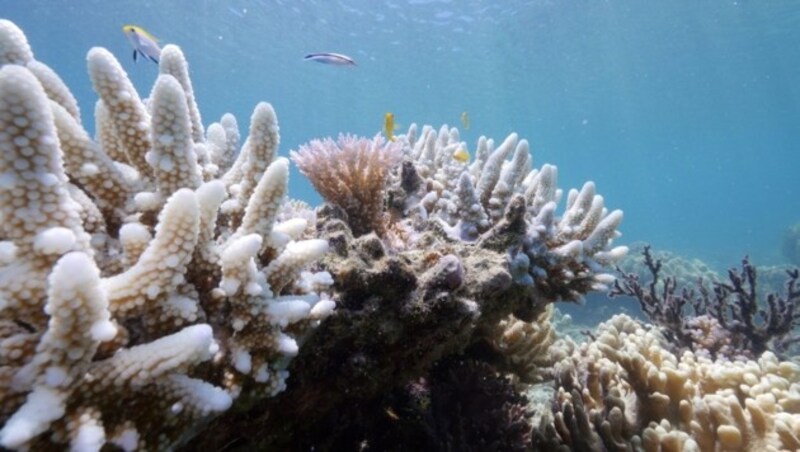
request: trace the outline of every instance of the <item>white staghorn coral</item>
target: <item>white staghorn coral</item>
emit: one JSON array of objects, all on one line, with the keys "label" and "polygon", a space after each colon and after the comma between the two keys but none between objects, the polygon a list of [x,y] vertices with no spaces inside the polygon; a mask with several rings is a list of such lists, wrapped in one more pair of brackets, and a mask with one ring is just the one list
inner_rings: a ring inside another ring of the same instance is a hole
[{"label": "white staghorn coral", "polygon": [[[557,170],[555,166],[546,164],[539,169],[532,169],[528,142],[512,133],[495,149],[492,140],[481,137],[478,142],[475,161],[462,163],[452,158],[454,146],[463,146],[454,128],[442,127],[438,133],[431,127],[425,125],[420,139],[412,146],[409,137],[399,136],[400,141],[406,144],[405,152],[408,164],[404,165],[399,178],[399,186],[393,190],[394,208],[417,223],[433,220],[453,239],[470,242],[474,241],[507,249],[510,261],[516,261],[515,273],[525,272],[529,277],[517,279],[529,281],[543,297],[551,299],[579,300],[586,288],[601,289],[614,279],[611,275],[602,271],[603,267],[614,263],[626,254],[627,247],[611,247],[623,216],[619,209],[608,213],[601,195],[596,195],[594,183],[588,181],[580,191],[572,190],[563,215],[558,217],[555,210],[562,195],[556,184]],[[498,228],[507,215],[528,224],[521,245],[511,246],[511,241],[504,239]],[[400,247],[415,246],[407,240]],[[518,268],[521,261],[527,265],[525,269]],[[519,214],[513,211],[515,203],[520,210]],[[396,226],[394,231],[402,231],[403,226]]]},{"label": "white staghorn coral", "polygon": [[150,101],[152,113],[151,140],[153,148],[145,157],[153,169],[160,196],[165,199],[181,188],[197,189],[202,181],[192,140],[192,126],[189,120],[189,113],[186,97],[182,88],[178,81],[170,75],[160,75],[156,81]]},{"label": "white staghorn coral", "polygon": [[145,157],[151,146],[149,131],[150,118],[145,107],[123,68],[110,52],[105,49],[96,47],[90,50],[87,57],[89,72],[94,88],[108,109],[112,123],[129,163],[144,176],[149,177],[152,171],[151,167],[147,163]]},{"label": "white staghorn coral", "polygon": [[133,192],[133,188],[122,173],[115,165],[112,159],[104,152],[97,143],[93,142],[73,116],[59,104],[53,103],[52,108],[61,148],[64,154],[64,162],[65,170],[72,181],[79,183],[91,196],[99,208],[107,213],[110,218],[121,216]]},{"label": "white staghorn coral", "polygon": [[49,98],[62,107],[79,123],[81,119],[77,101],[71,92],[57,74],[48,66],[35,60],[28,63],[26,66],[34,75],[38,79]]},{"label": "white staghorn coral", "polygon": [[242,217],[244,209],[259,180],[261,175],[275,158],[279,141],[279,129],[275,112],[270,104],[261,101],[256,107],[251,117],[250,133],[233,167],[223,178],[229,186],[235,184],[236,197],[229,206],[228,211],[231,216],[231,227],[238,227]]},{"label": "white staghorn coral", "polygon": [[94,112],[95,120],[96,140],[104,151],[109,157],[117,162],[127,162],[127,157],[114,128],[108,108],[100,98],[96,103]]},{"label": "white staghorn coral", "polygon": [[9,20],[4,19],[0,19],[0,66],[8,64],[26,65],[33,60],[33,53],[22,30]]},{"label": "white staghorn coral", "polygon": [[0,69],[0,111],[16,111],[15,115],[4,115],[0,129],[4,131],[0,140],[0,212],[3,219],[2,237],[15,245],[17,258],[0,272],[0,311],[6,315],[21,315],[36,325],[42,325],[44,318],[42,313],[46,276],[61,253],[73,250],[89,250],[89,238],[82,228],[77,204],[70,199],[66,186],[66,178],[62,169],[62,159],[49,102],[36,78],[26,69],[19,66],[9,65]]},{"label": "white staghorn coral", "polygon": [[204,133],[199,110],[194,96],[194,92],[189,75],[188,64],[181,50],[178,46],[169,44],[162,49],[159,60],[159,69],[161,74],[167,74],[173,76],[180,84],[186,100],[186,104],[191,122],[192,132],[192,140],[197,143],[204,142]]},{"label": "white staghorn coral", "polygon": [[[235,119],[227,114],[206,143],[185,59],[177,47],[167,45],[148,111],[116,59],[105,49],[93,48],[88,55],[89,72],[100,99],[95,108],[98,142],[86,134],[72,96],[54,72],[34,59],[22,32],[11,22],[0,21],[0,174],[0,215],[3,219],[0,247],[0,438],[0,446],[15,449],[71,448],[95,451],[113,444],[126,449],[171,449],[241,397],[251,401],[283,390],[288,358],[297,354],[300,340],[334,309],[332,300],[318,292],[331,286],[330,275],[307,271],[328,249],[325,240],[300,240],[308,224],[306,219],[278,216],[287,191],[288,160],[275,158],[279,141],[276,114],[266,102],[257,106],[241,167],[222,180],[212,180],[216,169],[228,169],[239,141]],[[239,203],[228,215],[220,215],[221,204],[228,197]]]},{"label": "white staghorn coral", "polygon": [[[133,266],[127,271],[109,278],[104,283],[109,295],[109,303],[114,314],[123,315],[136,311],[143,312],[152,311],[151,304],[157,304],[155,301],[171,294],[182,281],[187,265],[190,261],[197,242],[199,231],[199,206],[194,192],[189,189],[181,189],[172,196],[161,213],[154,238]],[[151,318],[147,322],[160,323],[166,319]]]}]

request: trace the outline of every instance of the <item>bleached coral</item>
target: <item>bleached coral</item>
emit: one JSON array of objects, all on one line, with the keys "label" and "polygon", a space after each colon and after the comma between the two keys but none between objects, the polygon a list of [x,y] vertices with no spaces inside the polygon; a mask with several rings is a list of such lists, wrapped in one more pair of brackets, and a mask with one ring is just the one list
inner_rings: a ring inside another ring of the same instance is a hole
[{"label": "bleached coral", "polygon": [[[84,131],[74,98],[51,70],[35,60],[22,32],[10,21],[0,21],[0,202],[0,399],[0,445],[7,448],[34,449],[61,447],[95,451],[113,444],[126,449],[168,449],[191,437],[200,426],[241,399],[254,400],[280,392],[288,375],[285,367],[311,329],[332,312],[335,303],[323,293],[332,283],[329,275],[308,268],[328,250],[326,241],[301,239],[307,220],[283,216],[275,223],[287,190],[288,160],[273,161],[277,151],[278,133],[274,111],[267,103],[258,105],[242,171],[224,181],[212,179],[215,167],[226,168],[239,138],[234,119],[226,115],[222,126],[213,128],[213,143],[206,143],[185,60],[177,47],[169,46],[147,110],[118,61],[106,49],[94,48],[88,54],[90,74],[101,99],[96,106],[98,142]],[[227,197],[238,200],[238,208],[220,216],[220,206]],[[259,245],[236,251],[241,239]],[[234,285],[232,271],[241,277]]]},{"label": "bleached coral", "polygon": [[580,345],[570,357],[558,363],[555,370],[559,387],[552,424],[543,421],[536,436],[538,447],[582,447],[586,450],[630,449],[637,450],[738,450],[751,451],[774,450],[796,450],[800,444],[800,392],[796,383],[800,377],[800,367],[793,363],[780,361],[769,351],[754,360],[714,360],[688,351],[679,356],[668,351],[662,335],[621,314],[600,325],[595,339]]},{"label": "bleached coral", "polygon": [[33,60],[33,52],[22,30],[17,25],[10,21],[5,19],[0,19],[0,65],[12,64],[25,65]]},{"label": "bleached coral", "polygon": [[[402,216],[417,224],[421,221],[435,220],[450,238],[508,251],[510,260],[516,267],[516,278],[529,280],[541,296],[553,299],[578,300],[587,290],[605,288],[614,278],[601,269],[616,262],[628,252],[625,246],[610,248],[622,218],[622,210],[607,211],[602,196],[596,194],[594,182],[587,182],[581,189],[569,191],[565,211],[559,218],[555,213],[562,192],[557,187],[557,168],[547,164],[538,169],[532,169],[528,142],[511,133],[496,149],[493,140],[482,137],[478,142],[475,161],[462,162],[454,157],[455,150],[466,149],[466,143],[460,142],[457,130],[443,127],[438,132],[426,125],[419,140],[411,141],[410,135],[402,137],[408,164],[404,164],[396,186],[392,187],[390,205]],[[503,233],[509,229],[516,230],[521,243],[514,245],[515,239]],[[512,220],[520,223],[516,226],[508,223]],[[404,246],[415,246],[406,240]]]},{"label": "bleached coral", "polygon": [[[482,138],[478,163],[462,162],[465,146],[455,128],[442,127],[438,132],[426,126],[417,140],[414,126],[394,142],[400,147],[403,163],[390,171],[390,158],[375,162],[384,178],[369,163],[381,153],[376,145],[364,159],[347,160],[334,142],[313,142],[293,157],[302,166],[306,164],[320,168],[305,173],[330,202],[316,210],[316,230],[328,241],[331,251],[320,262],[333,278],[332,296],[337,302],[337,312],[305,344],[293,366],[299,367],[281,400],[252,411],[246,419],[237,418],[236,431],[203,435],[196,444],[220,446],[245,432],[276,431],[257,446],[277,450],[314,447],[300,438],[318,437],[320,422],[341,425],[341,430],[361,431],[362,425],[347,415],[353,406],[394,406],[383,397],[400,383],[418,379],[440,359],[477,349],[496,358],[498,347],[509,349],[509,368],[536,380],[537,366],[522,362],[538,353],[527,354],[523,344],[540,342],[543,350],[552,339],[546,329],[519,332],[512,328],[510,336],[492,343],[498,324],[512,313],[519,322],[535,322],[556,301],[575,300],[614,281],[607,267],[625,254],[625,247],[612,247],[622,215],[620,211],[607,212],[592,182],[573,192],[563,215],[556,215],[558,195],[555,166],[547,165],[532,171],[528,144],[513,134],[495,151],[492,140]],[[371,182],[343,186],[343,182],[370,178]],[[358,210],[362,199],[374,210]],[[513,369],[515,351],[520,365]],[[252,242],[250,252],[261,245]],[[343,166],[345,170],[324,167]]]},{"label": "bleached coral", "polygon": [[554,306],[551,304],[531,322],[524,322],[511,315],[499,322],[491,337],[492,343],[504,358],[503,368],[513,375],[515,380],[524,383],[535,383],[541,381],[547,377],[554,360],[554,355],[550,350],[556,339],[556,332],[551,322]]}]

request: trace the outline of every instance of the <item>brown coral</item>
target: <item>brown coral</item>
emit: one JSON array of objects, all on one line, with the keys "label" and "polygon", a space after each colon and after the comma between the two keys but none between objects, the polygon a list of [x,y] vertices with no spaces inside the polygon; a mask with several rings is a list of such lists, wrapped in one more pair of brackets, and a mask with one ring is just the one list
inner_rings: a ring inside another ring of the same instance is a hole
[{"label": "brown coral", "polygon": [[336,141],[329,138],[312,141],[291,153],[292,158],[303,174],[307,176],[315,188],[325,200],[342,208],[347,214],[347,221],[355,236],[359,236],[373,231],[383,236],[387,226],[383,208],[385,191],[391,171],[400,161],[401,155],[399,143],[385,142],[381,136],[377,134],[372,140],[351,135],[340,135]]}]

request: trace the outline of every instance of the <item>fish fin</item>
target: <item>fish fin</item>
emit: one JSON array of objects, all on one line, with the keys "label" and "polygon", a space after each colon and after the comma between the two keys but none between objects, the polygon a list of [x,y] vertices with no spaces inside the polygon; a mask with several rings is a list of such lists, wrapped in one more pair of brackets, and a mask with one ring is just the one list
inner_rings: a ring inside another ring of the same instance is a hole
[{"label": "fish fin", "polygon": [[138,52],[135,48],[133,51],[133,60],[135,64],[137,62]]},{"label": "fish fin", "polygon": [[152,56],[148,56],[149,59],[153,62],[157,64],[159,64],[159,60],[156,58]]}]

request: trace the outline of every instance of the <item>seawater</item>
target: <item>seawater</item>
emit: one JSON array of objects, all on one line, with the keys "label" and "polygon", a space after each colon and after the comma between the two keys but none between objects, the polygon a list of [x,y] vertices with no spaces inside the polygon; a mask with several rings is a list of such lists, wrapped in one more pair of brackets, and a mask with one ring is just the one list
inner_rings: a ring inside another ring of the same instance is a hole
[{"label": "seawater", "polygon": [[[546,162],[559,165],[559,185],[566,190],[593,179],[608,206],[625,210],[622,243],[640,240],[723,267],[734,265],[747,253],[759,264],[781,263],[780,246],[782,231],[800,219],[800,33],[800,9],[794,1],[645,2],[637,0],[580,1],[374,0],[190,0],[172,1],[0,0],[0,15],[17,23],[26,33],[38,59],[54,68],[78,97],[86,128],[93,130],[92,112],[96,97],[86,73],[85,54],[93,46],[105,46],[120,59],[144,98],[158,74],[155,64],[134,61],[121,27],[129,22],[143,27],[166,43],[179,44],[189,60],[196,96],[206,125],[227,112],[235,113],[244,134],[253,106],[262,99],[274,104],[280,119],[283,155],[310,139],[346,132],[370,136],[380,131],[384,114],[390,111],[404,128],[412,122],[461,126],[460,115],[467,111],[471,127],[460,134],[472,147],[481,133],[501,141],[512,130],[531,141],[536,167]],[[359,63],[355,68],[326,66],[302,60],[307,52],[347,53]],[[289,194],[316,204],[319,199],[305,179],[294,170]]]}]

